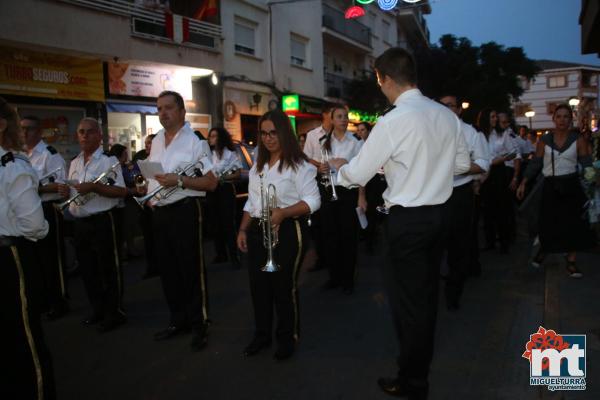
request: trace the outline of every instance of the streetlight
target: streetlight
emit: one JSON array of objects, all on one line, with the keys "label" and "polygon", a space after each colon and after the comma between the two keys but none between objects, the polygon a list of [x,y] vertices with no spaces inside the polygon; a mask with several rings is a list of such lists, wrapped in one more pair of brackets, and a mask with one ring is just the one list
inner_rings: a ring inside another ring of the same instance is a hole
[{"label": "streetlight", "polygon": [[462,102],[461,106],[463,110],[465,110],[469,108],[470,107],[470,103],[466,101],[465,101],[463,102]]},{"label": "streetlight", "polygon": [[535,115],[535,111],[531,110],[527,111],[526,111],[524,115],[529,119],[529,127],[531,131],[532,129],[532,119]]},{"label": "streetlight", "polygon": [[573,123],[576,128],[578,126],[577,122],[578,116],[578,109],[577,109],[580,103],[580,100],[576,97],[573,97],[569,98],[568,103],[572,110],[573,114]]}]

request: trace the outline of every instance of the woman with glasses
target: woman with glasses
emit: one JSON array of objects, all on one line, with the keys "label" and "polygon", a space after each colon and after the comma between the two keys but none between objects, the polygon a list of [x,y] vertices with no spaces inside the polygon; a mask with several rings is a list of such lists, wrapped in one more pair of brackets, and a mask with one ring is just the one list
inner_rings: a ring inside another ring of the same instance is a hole
[{"label": "woman with glasses", "polygon": [[[320,187],[323,200],[321,215],[322,221],[322,237],[326,238],[325,253],[325,265],[329,268],[330,278],[324,285],[324,289],[333,289],[341,286],[344,294],[352,295],[354,288],[358,248],[359,223],[356,210],[358,206],[366,213],[367,203],[364,188],[350,189],[337,185],[336,170],[330,175],[330,165],[338,162],[347,163],[358,154],[363,142],[356,139],[347,129],[349,120],[346,108],[338,105],[331,109],[332,130],[323,139],[321,143],[322,158],[318,169],[322,179]],[[336,201],[332,195],[331,184],[335,185]]]},{"label": "woman with glasses", "polygon": [[[320,198],[315,178],[316,170],[301,151],[287,116],[281,110],[272,110],[263,115],[259,122],[260,135],[258,159],[250,171],[248,196],[237,239],[238,248],[247,255],[250,286],[255,316],[255,331],[254,338],[244,351],[245,356],[252,356],[271,344],[274,307],[277,316],[276,337],[278,346],[273,358],[280,360],[292,357],[299,332],[297,281],[298,272],[306,249],[306,234],[307,226],[305,216],[320,208]],[[279,267],[277,272],[260,271],[267,264],[268,252],[265,246],[265,233],[271,228],[272,238],[277,237],[278,242],[272,252],[273,260]],[[263,208],[268,187],[277,200],[270,213],[271,227],[261,224],[261,218],[269,211]],[[276,189],[273,193],[271,184]]]},{"label": "woman with glasses", "polygon": [[216,251],[216,256],[212,263],[218,263],[227,261],[229,252],[229,260],[234,268],[240,268],[240,263],[236,248],[235,225],[235,204],[236,194],[232,179],[240,177],[241,163],[238,157],[230,133],[223,128],[215,127],[209,131],[208,141],[212,152],[213,171],[219,179],[219,184],[214,192],[208,193],[208,204],[214,219],[214,240]]}]

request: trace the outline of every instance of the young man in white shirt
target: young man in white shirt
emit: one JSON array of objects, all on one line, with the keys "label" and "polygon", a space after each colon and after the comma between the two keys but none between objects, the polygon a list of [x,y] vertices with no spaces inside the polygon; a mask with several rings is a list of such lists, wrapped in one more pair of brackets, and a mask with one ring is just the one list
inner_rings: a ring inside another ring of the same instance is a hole
[{"label": "young man in white shirt", "polygon": [[62,198],[59,192],[59,183],[63,183],[66,175],[66,165],[65,161],[55,148],[46,144],[42,139],[42,132],[39,118],[32,116],[26,116],[21,119],[20,123],[27,153],[33,167],[41,181],[38,189],[41,199],[45,218],[49,224],[49,232],[47,236],[36,243],[39,252],[44,256],[40,258],[40,265],[42,270],[43,290],[43,303],[47,309],[47,317],[51,320],[59,318],[65,314],[68,309],[65,273],[64,268],[65,260],[63,216],[54,206],[55,202],[60,202]]},{"label": "young man in white shirt", "polygon": [[[205,191],[214,191],[219,181],[212,171],[211,152],[207,141],[199,139],[185,120],[186,112],[183,99],[178,92],[166,91],[160,94],[157,100],[157,106],[160,122],[164,129],[159,131],[153,141],[149,161],[160,162],[165,173],[149,179],[149,192],[160,186],[167,188],[177,188],[169,196],[150,200],[154,213],[152,220],[157,255],[163,288],[170,312],[170,323],[168,327],[154,335],[155,340],[165,340],[191,328],[193,332],[191,348],[194,352],[204,348],[207,343],[208,311],[205,267],[202,240],[202,216],[200,198],[205,196]],[[184,175],[178,172],[190,166],[194,167]]]},{"label": "young man in white shirt", "polygon": [[[102,140],[102,131],[98,122],[92,118],[83,118],[78,126],[76,135],[82,152],[71,163],[67,180],[72,185],[71,196],[80,195],[79,200],[70,203],[69,211],[75,217],[74,226],[75,250],[85,287],[92,309],[92,314],[83,321],[86,326],[100,322],[98,329],[102,333],[112,330],[127,321],[121,304],[123,291],[122,272],[118,254],[115,221],[113,210],[118,204],[120,199],[127,195],[121,168],[117,159],[104,154],[101,146]],[[92,182],[105,173],[105,182]]]},{"label": "young man in white shirt", "polygon": [[[446,244],[448,271],[445,284],[446,305],[449,310],[454,311],[458,310],[465,280],[468,274],[471,263],[472,248],[474,244],[473,235],[471,231],[474,211],[474,199],[473,186],[474,176],[488,171],[490,163],[488,145],[484,135],[476,130],[470,125],[461,120],[461,131],[464,137],[471,160],[471,166],[468,173],[454,176],[453,191],[448,203],[448,234]],[[438,101],[447,107],[460,118],[462,109],[456,95],[444,95]]]},{"label": "young man in white shirt", "polygon": [[445,204],[452,192],[454,175],[469,172],[471,163],[458,118],[445,107],[423,96],[417,88],[416,64],[409,52],[400,48],[391,48],[377,58],[374,65],[381,90],[395,107],[380,118],[358,155],[347,164],[336,162],[338,170],[338,183],[347,187],[363,186],[383,167],[388,185],[383,197],[389,212],[386,225],[387,237],[386,262],[384,266],[384,279],[395,324],[399,347],[398,366],[399,370],[396,378],[381,378],[378,382],[381,389],[389,395],[421,399],[427,399],[429,367],[432,359],[437,307],[437,287],[443,244]]}]

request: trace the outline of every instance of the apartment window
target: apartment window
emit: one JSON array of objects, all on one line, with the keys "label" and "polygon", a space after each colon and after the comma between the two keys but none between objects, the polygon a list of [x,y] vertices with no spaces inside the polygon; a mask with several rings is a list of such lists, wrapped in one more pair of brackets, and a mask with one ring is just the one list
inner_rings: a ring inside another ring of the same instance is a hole
[{"label": "apartment window", "polygon": [[559,88],[566,87],[567,85],[567,75],[558,75],[556,76],[551,76],[547,78],[547,87],[550,88]]},{"label": "apartment window", "polygon": [[235,40],[235,51],[241,53],[252,55],[256,55],[255,37],[257,24],[252,23],[252,22],[236,18],[235,23],[235,28],[234,32]]},{"label": "apartment window", "polygon": [[522,103],[520,104],[516,104],[514,107],[514,113],[516,117],[524,117],[526,112],[530,110],[531,110],[531,104],[527,103]]},{"label": "apartment window", "polygon": [[597,88],[598,84],[598,74],[592,72],[584,71],[581,78],[582,80],[582,87],[585,88],[593,88],[593,89]]},{"label": "apartment window", "polygon": [[307,56],[307,50],[308,40],[292,33],[290,37],[291,59],[291,64],[303,67],[308,67]]},{"label": "apartment window", "polygon": [[382,39],[384,42],[391,43],[390,36],[390,23],[384,20],[382,20]]},{"label": "apartment window", "polygon": [[519,83],[520,87],[524,90],[529,90],[530,88],[530,80],[523,76],[520,76],[519,79]]}]

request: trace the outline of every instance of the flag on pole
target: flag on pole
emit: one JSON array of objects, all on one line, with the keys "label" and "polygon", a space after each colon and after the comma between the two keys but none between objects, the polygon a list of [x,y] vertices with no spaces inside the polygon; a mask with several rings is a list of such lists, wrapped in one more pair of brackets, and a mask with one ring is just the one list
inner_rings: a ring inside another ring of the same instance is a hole
[{"label": "flag on pole", "polygon": [[181,43],[189,41],[189,19],[180,15],[169,13],[165,13],[165,23],[166,35],[176,43]]}]

